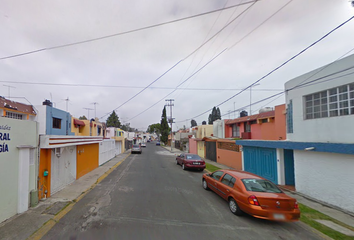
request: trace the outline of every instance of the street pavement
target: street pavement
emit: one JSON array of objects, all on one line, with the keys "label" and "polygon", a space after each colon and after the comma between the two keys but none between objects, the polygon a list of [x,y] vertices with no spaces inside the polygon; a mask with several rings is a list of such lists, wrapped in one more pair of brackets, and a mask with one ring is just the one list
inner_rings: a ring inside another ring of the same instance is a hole
[{"label": "street pavement", "polygon": [[[303,235],[304,239],[320,239],[327,238],[318,233],[314,234],[304,223],[276,224],[265,221],[247,217],[237,218],[228,211],[227,203],[215,195],[203,190],[200,185],[201,173],[190,171],[176,171],[176,166],[172,167],[175,157],[181,151],[167,147],[159,147],[148,143],[148,149],[143,149],[143,155],[130,155],[129,151],[120,155],[86,175],[44,201],[35,207],[0,224],[0,239],[40,239],[45,235],[44,239],[94,239],[99,236],[103,239],[116,239],[118,233],[120,239],[182,239],[198,238],[215,239],[226,238],[237,232],[242,235],[236,236],[232,235],[232,239],[282,239],[282,234],[287,239],[297,239],[304,232],[310,236]],[[286,192],[292,195],[301,203],[354,227],[354,221],[353,217],[338,210],[306,198],[295,192]],[[221,168],[227,167],[220,164],[207,160],[206,161]],[[156,186],[158,190],[151,190],[151,186]],[[204,202],[205,207],[199,206]]]}]

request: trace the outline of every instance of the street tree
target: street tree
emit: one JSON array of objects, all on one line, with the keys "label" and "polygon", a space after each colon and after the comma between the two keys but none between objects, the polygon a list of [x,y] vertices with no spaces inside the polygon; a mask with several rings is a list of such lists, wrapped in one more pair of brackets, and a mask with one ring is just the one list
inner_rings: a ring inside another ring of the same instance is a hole
[{"label": "street tree", "polygon": [[119,118],[115,112],[114,110],[107,119],[106,124],[107,127],[113,127],[120,128],[121,126],[121,122],[120,124]]},{"label": "street tree", "polygon": [[147,132],[152,134],[153,133],[157,133],[155,134],[159,135],[161,130],[161,124],[159,123],[155,123],[157,124],[152,124],[148,126],[147,131]]},{"label": "street tree", "polygon": [[161,121],[160,125],[160,135],[161,133],[160,141],[164,143],[165,144],[167,144],[168,140],[169,130],[170,129],[168,125],[166,112],[166,108],[164,106],[162,113]]},{"label": "street tree", "polygon": [[197,122],[193,119],[191,121],[191,127],[197,126]]},{"label": "street tree", "polygon": [[80,115],[79,120],[87,120],[86,116],[84,115],[82,116],[81,117]]}]

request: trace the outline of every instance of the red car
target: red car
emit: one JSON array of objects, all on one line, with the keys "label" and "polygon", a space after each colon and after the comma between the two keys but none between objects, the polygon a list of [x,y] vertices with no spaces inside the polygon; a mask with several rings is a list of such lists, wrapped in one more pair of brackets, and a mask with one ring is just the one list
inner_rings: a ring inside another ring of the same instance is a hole
[{"label": "red car", "polygon": [[243,171],[231,170],[218,170],[209,174],[204,174],[202,178],[202,187],[207,190],[210,189],[228,201],[230,211],[236,215],[242,215],[242,213],[246,213],[254,217],[270,220],[279,221],[297,221],[300,217],[300,211],[296,199],[289,197],[273,183],[257,175]]},{"label": "red car", "polygon": [[176,163],[177,165],[181,165],[183,170],[190,169],[194,169],[202,171],[206,168],[204,159],[203,161],[198,155],[195,154],[183,153],[176,157]]}]

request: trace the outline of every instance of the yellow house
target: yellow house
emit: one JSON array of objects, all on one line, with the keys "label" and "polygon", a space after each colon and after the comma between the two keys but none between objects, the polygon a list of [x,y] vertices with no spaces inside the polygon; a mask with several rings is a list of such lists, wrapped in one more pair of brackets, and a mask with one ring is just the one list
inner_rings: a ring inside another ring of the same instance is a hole
[{"label": "yellow house", "polygon": [[72,117],[71,123],[72,125],[72,132],[76,133],[75,134],[75,136],[102,136],[103,138],[103,123],[99,122],[97,118],[96,121],[88,120],[80,120],[76,118]]},{"label": "yellow house", "polygon": [[35,117],[36,117],[36,113],[33,107],[33,106],[17,102],[12,101],[0,96],[0,117],[4,117],[17,119],[24,120],[30,120],[34,121]]},{"label": "yellow house", "polygon": [[205,137],[209,137],[213,135],[213,125],[199,125],[201,126],[197,126],[196,138],[197,140],[197,152],[200,157],[205,158],[205,142],[201,140]]}]

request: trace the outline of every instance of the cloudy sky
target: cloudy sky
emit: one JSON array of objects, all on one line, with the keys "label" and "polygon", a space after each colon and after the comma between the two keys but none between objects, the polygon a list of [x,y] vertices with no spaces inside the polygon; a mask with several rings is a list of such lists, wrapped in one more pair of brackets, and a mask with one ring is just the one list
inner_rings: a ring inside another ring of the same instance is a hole
[{"label": "cloudy sky", "polygon": [[[56,108],[69,111],[74,117],[87,116],[91,118],[96,115],[103,122],[114,109],[121,121],[141,130],[146,130],[148,125],[159,122],[166,99],[174,99],[173,116],[176,122],[172,128],[189,127],[192,117],[199,125],[203,120],[207,120],[213,106],[219,106],[224,120],[238,115],[232,111],[243,109],[250,111],[250,89],[238,93],[353,16],[354,10],[348,0],[263,0],[255,3],[239,0],[124,0],[38,1],[0,0],[0,95],[15,101],[39,105],[46,99],[51,100]],[[351,20],[319,43],[252,87],[252,103],[282,91],[286,81],[336,60],[347,54],[354,54],[354,20]],[[251,106],[253,114],[263,107],[273,107],[285,102],[284,95]]]}]

